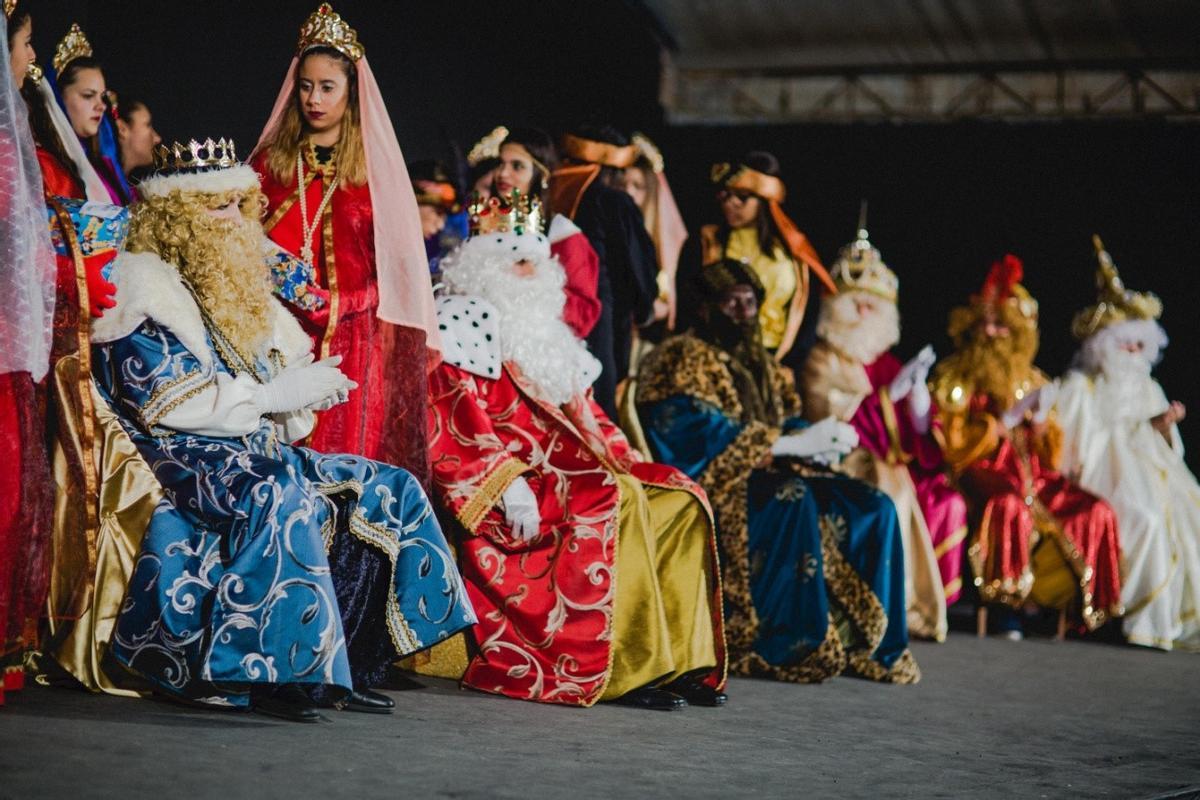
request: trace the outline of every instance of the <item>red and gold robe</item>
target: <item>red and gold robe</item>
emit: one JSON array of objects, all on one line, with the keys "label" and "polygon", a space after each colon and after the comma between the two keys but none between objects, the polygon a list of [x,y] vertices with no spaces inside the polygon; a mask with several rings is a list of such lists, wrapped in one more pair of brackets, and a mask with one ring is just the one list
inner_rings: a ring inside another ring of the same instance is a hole
[{"label": "red and gold robe", "polygon": [[[347,402],[317,414],[317,427],[304,444],[318,451],[350,453],[401,466],[428,486],[428,454],[424,407],[427,385],[425,332],[388,323],[377,317],[379,298],[374,253],[373,215],[369,185],[336,188],[311,239],[316,282],[329,292],[330,302],[314,313],[290,306],[314,342],[319,357],[342,355],[341,371],[358,384]],[[303,231],[295,175],[282,184],[265,168],[269,151],[260,152],[251,162],[258,173],[268,202],[264,227],[272,240],[293,254],[301,254]],[[315,215],[326,189],[335,178],[332,164],[318,165],[309,152],[303,167],[308,214]]]},{"label": "red and gold robe", "polygon": [[[588,393],[559,408],[541,399],[513,363],[504,363],[495,379],[483,378],[444,362],[430,376],[430,411],[433,478],[439,498],[468,533],[457,547],[461,570],[480,621],[473,632],[478,648],[462,679],[466,686],[521,699],[587,706],[614,696],[607,690],[615,661],[645,658],[645,653],[623,652],[614,643],[642,611],[633,604],[617,609],[621,591],[617,543],[627,541],[617,525],[626,492],[641,486],[650,494],[680,495],[702,508],[701,529],[707,529],[708,575],[691,575],[692,583],[707,592],[708,616],[694,625],[712,626],[698,637],[712,640],[718,664],[706,681],[715,686],[724,685],[725,661],[719,578],[711,512],[702,489],[675,468],[643,461]],[[514,539],[498,504],[504,491],[517,476],[524,476],[538,500],[542,520],[539,535],[529,544]]]},{"label": "red and gold robe", "polygon": [[[1043,606],[1062,608],[1076,605],[1087,629],[1094,629],[1121,612],[1120,548],[1115,513],[1106,502],[1073,484],[1056,470],[1063,435],[1052,417],[1041,427],[1026,421],[1006,431],[995,401],[954,370],[944,371],[934,379],[934,395],[942,425],[937,430],[947,460],[970,507],[971,531],[967,553],[981,600],[1019,606],[1029,600]],[[1036,369],[1023,391],[1034,391],[1047,380]]]}]

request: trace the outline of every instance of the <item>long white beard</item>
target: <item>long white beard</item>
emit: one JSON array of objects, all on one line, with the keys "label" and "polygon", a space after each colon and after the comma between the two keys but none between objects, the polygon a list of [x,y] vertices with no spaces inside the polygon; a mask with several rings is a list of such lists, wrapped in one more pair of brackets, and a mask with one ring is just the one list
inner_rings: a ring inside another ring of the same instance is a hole
[{"label": "long white beard", "polygon": [[896,344],[900,337],[898,309],[895,305],[872,295],[866,295],[872,302],[875,312],[866,316],[860,316],[855,303],[864,296],[858,292],[846,292],[833,296],[821,305],[816,334],[839,351],[866,365],[872,363]]},{"label": "long white beard", "polygon": [[588,389],[600,370],[600,365],[562,319],[565,277],[562,267],[554,257],[535,259],[533,276],[521,277],[513,273],[513,260],[507,256],[481,255],[464,246],[443,261],[443,276],[450,290],[459,294],[478,296],[492,303],[499,310],[500,347],[503,358],[516,364],[524,376],[548,402],[561,406]]},{"label": "long white beard", "polygon": [[[1167,336],[1157,322],[1150,320],[1134,320],[1114,324],[1100,330],[1085,340],[1076,358],[1076,366],[1091,374],[1102,374],[1114,382],[1125,382],[1136,385],[1147,379],[1160,358],[1162,348],[1167,344]],[[1141,351],[1129,352],[1123,346],[1131,343],[1140,343]]]}]

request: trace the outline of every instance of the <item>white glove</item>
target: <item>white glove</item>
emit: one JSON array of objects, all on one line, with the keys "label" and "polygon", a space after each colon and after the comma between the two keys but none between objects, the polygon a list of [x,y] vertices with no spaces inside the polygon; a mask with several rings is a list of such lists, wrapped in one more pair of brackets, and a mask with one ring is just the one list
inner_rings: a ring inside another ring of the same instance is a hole
[{"label": "white glove", "polygon": [[1027,394],[1012,407],[1003,413],[1001,417],[1002,424],[1008,429],[1014,428],[1023,421],[1027,412],[1034,410],[1033,421],[1037,423],[1044,423],[1057,398],[1058,388],[1057,383],[1049,383]]},{"label": "white glove", "polygon": [[1056,402],[1059,391],[1059,384],[1055,381],[1043,385],[1038,391],[1033,420],[1037,424],[1045,423]]},{"label": "white glove", "polygon": [[528,543],[538,535],[541,519],[536,498],[524,477],[518,476],[502,494],[506,522],[510,525],[514,537]]},{"label": "white glove", "polygon": [[892,400],[898,402],[911,393],[917,383],[925,383],[929,373],[936,360],[936,355],[931,345],[926,345],[921,351],[902,367],[900,371],[889,385],[889,394]]},{"label": "white glove", "polygon": [[923,379],[914,383],[909,396],[908,410],[910,419],[918,433],[923,434],[928,433],[930,426],[932,401],[927,382]]},{"label": "white glove", "polygon": [[772,445],[771,454],[778,457],[810,458],[826,463],[836,460],[852,451],[858,445],[859,436],[853,427],[831,416],[797,433],[782,436]]},{"label": "white glove", "polygon": [[308,359],[301,359],[296,366],[287,367],[271,381],[259,388],[258,404],[265,414],[282,413],[297,411],[321,404],[341,392],[346,392],[357,387],[356,383],[348,379],[337,366],[341,363],[341,356],[334,356],[315,363],[306,363]]}]

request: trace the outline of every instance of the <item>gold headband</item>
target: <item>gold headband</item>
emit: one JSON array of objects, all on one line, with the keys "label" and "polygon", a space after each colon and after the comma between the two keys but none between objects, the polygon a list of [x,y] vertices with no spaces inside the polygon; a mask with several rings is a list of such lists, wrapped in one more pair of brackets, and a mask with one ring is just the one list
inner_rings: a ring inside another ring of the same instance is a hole
[{"label": "gold headband", "polygon": [[786,196],[786,187],[781,179],[740,164],[719,163],[712,166],[711,179],[713,183],[732,190],[746,191],[769,201],[784,203]]},{"label": "gold headband", "polygon": [[639,151],[635,145],[620,146],[580,137],[568,133],[562,136],[561,148],[564,155],[577,160],[622,169],[632,166],[636,161]]}]

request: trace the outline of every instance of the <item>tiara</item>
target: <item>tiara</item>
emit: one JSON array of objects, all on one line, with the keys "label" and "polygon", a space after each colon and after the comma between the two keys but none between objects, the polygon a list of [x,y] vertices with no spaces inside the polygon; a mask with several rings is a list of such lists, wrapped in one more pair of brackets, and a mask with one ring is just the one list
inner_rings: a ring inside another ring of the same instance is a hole
[{"label": "tiara", "polygon": [[498,158],[500,146],[509,134],[509,129],[501,124],[483,137],[472,147],[467,156],[467,162],[472,167],[485,160]]},{"label": "tiara", "polygon": [[89,57],[93,55],[93,49],[85,34],[77,23],[73,23],[65,36],[57,45],[52,62],[55,74],[61,74],[62,70],[72,61],[81,57]]},{"label": "tiara", "polygon": [[633,145],[637,148],[641,156],[645,158],[651,165],[652,169],[655,173],[662,173],[665,166],[663,157],[661,152],[655,144],[650,139],[640,132],[635,132],[631,137]]},{"label": "tiara", "polygon": [[6,18],[10,18],[16,6],[18,0],[4,0],[4,14]]},{"label": "tiara", "polygon": [[359,43],[356,31],[347,24],[332,8],[329,3],[322,3],[314,13],[309,17],[301,28],[297,51],[301,54],[311,48],[320,46],[331,47],[356,63],[365,53],[364,47]]},{"label": "tiara", "polygon": [[468,208],[471,237],[490,234],[511,232],[520,235],[531,232],[540,233],[542,229],[542,206],[538,198],[521,194],[519,190],[514,190],[509,198],[492,197],[485,200],[475,196]]},{"label": "tiara", "polygon": [[239,162],[235,154],[234,140],[223,138],[216,141],[208,137],[203,143],[192,139],[185,145],[176,141],[169,147],[165,145],[158,145],[154,151],[154,166],[156,171],[169,173],[213,169],[222,169],[237,166]]}]

